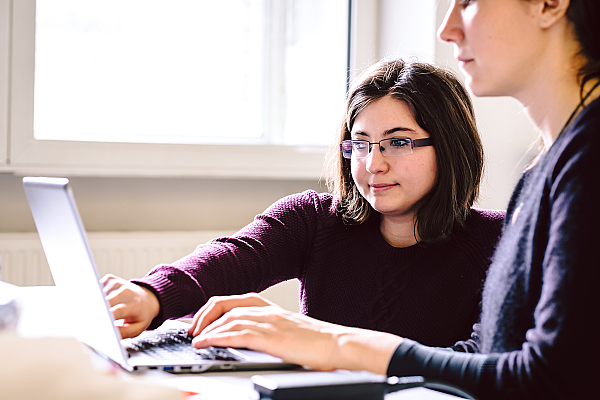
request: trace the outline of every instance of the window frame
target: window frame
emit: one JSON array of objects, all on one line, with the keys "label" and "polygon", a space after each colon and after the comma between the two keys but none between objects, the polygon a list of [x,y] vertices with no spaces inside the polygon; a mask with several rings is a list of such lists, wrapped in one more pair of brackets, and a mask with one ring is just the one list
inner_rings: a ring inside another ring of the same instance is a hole
[{"label": "window frame", "polygon": [[[33,136],[33,109],[35,38],[35,0],[0,0],[0,23],[4,28],[0,32],[0,81],[9,83],[0,87],[0,172],[8,172],[20,175],[89,176],[174,176],[294,179],[318,179],[322,177],[326,147],[263,145],[254,145],[250,154],[247,146],[202,144],[103,143],[99,142],[49,141],[35,140]],[[349,1],[351,18],[357,15],[355,2]],[[350,28],[354,32],[354,17]],[[349,70],[356,70],[352,62]],[[350,39],[351,44],[355,34]]]},{"label": "window frame", "polygon": [[9,105],[9,90],[10,76],[9,72],[10,58],[10,51],[9,44],[11,24],[10,16],[11,4],[11,0],[0,0],[0,171],[8,164],[8,149],[9,141],[8,137]]}]

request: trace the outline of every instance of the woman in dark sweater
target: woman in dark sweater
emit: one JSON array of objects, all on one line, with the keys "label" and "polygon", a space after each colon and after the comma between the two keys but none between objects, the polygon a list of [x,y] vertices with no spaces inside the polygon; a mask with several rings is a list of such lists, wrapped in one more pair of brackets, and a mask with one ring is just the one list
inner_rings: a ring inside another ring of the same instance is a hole
[{"label": "woman in dark sweater", "polygon": [[[600,87],[600,2],[596,0],[455,0],[452,4],[439,33],[441,39],[452,43],[468,86],[476,96],[510,95],[520,101],[541,132],[544,147],[519,181],[509,205],[504,229],[484,286],[481,320],[470,339],[445,349],[429,347],[415,341],[383,333],[342,327],[281,311],[273,307],[236,307],[234,298],[220,308],[220,312],[235,308],[202,331],[196,330],[195,346],[218,345],[246,346],[271,352],[284,358],[320,369],[365,369],[387,375],[419,375],[457,387],[479,398],[536,399],[599,398],[597,380],[600,373],[600,351],[596,343],[600,329],[598,290],[600,263],[595,249],[600,241]],[[199,317],[200,328],[215,318]]]},{"label": "woman in dark sweater", "polygon": [[482,285],[502,224],[504,213],[471,209],[477,194],[483,166],[483,155],[469,96],[457,78],[445,70],[430,65],[391,60],[378,63],[355,82],[348,97],[346,117],[341,127],[332,165],[331,194],[310,191],[281,199],[232,237],[219,238],[197,248],[193,253],[170,265],[160,265],[134,284],[112,276],[104,277],[107,296],[116,318],[126,320],[121,332],[124,337],[135,336],[148,327],[154,328],[166,319],[193,314],[208,303],[208,308],[221,296],[257,292],[284,280],[297,279],[301,282],[301,305],[303,314],[337,324],[377,330],[410,337],[432,346],[449,346],[469,334],[478,319]]}]

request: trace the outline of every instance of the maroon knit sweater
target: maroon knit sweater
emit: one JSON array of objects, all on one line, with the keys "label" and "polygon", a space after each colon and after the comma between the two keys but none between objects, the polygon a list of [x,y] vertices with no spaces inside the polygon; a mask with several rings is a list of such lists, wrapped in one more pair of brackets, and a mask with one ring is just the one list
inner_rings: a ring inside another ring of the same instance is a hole
[{"label": "maroon knit sweater", "polygon": [[336,209],[336,201],[332,195],[308,191],[283,198],[256,217],[254,221],[231,237],[218,238],[196,248],[194,252],[170,265],[158,265],[142,279],[133,281],[151,289],[158,296],[162,311],[149,328],[155,328],[166,319],[193,314],[212,296],[238,294],[261,291],[279,282],[297,278],[301,283],[301,313],[333,323],[388,332],[413,339],[431,346],[449,346],[468,336],[479,315],[482,284],[497,240],[500,235],[504,212],[472,210],[465,227],[440,244],[421,243],[405,248],[394,248],[383,239],[379,229],[380,214],[373,212],[367,222],[361,225],[345,225]]}]

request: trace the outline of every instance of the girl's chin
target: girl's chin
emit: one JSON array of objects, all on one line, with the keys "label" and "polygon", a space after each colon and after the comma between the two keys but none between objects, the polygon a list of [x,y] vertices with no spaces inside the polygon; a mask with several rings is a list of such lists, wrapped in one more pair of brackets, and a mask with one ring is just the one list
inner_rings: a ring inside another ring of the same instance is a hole
[{"label": "girl's chin", "polygon": [[375,204],[375,205],[371,203],[372,208],[376,211],[381,214],[385,217],[400,217],[405,216],[412,213],[408,210],[404,208],[400,209],[395,207],[387,207],[383,205],[379,204],[379,205]]}]

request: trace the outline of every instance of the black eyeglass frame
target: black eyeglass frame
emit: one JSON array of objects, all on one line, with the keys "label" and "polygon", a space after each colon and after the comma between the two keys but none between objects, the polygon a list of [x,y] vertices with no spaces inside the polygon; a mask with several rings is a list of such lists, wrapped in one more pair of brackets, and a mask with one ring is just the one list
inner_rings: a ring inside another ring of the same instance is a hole
[{"label": "black eyeglass frame", "polygon": [[[387,157],[398,157],[406,155],[412,154],[412,150],[416,147],[434,146],[433,138],[413,139],[406,137],[396,137],[392,138],[383,139],[377,142],[370,142],[366,140],[345,140],[340,143],[340,150],[344,158],[349,159],[352,157],[352,152],[353,144],[357,142],[360,143],[369,145],[369,147],[367,155],[359,158],[366,158],[371,152],[374,144],[376,144],[381,147],[380,143],[383,142],[397,140],[406,140],[410,142],[411,146],[411,152],[403,155],[391,156],[382,152],[383,155]],[[345,150],[344,145],[350,144],[350,150]]]}]

